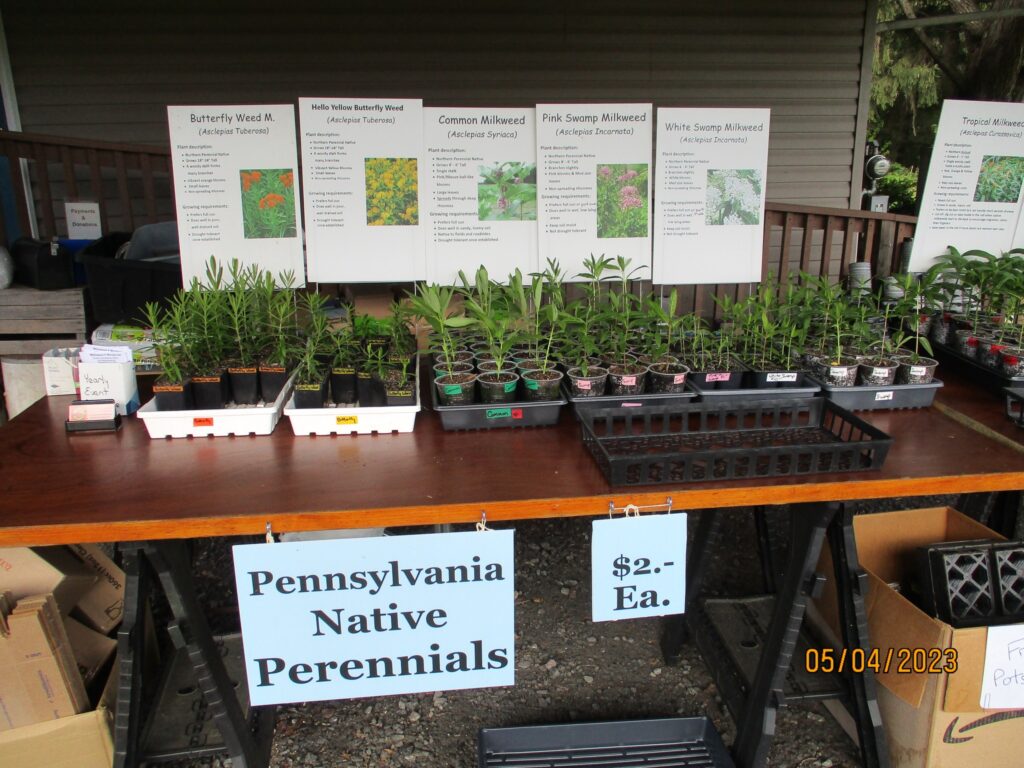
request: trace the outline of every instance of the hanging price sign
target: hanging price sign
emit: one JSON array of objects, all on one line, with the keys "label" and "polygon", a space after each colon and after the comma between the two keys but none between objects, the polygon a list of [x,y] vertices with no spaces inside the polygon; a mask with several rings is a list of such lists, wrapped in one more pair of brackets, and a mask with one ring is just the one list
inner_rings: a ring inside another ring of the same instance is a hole
[{"label": "hanging price sign", "polygon": [[687,536],[687,516],[683,514],[659,514],[634,517],[594,520],[592,528],[592,621],[607,621],[684,613],[685,607],[685,571]]}]

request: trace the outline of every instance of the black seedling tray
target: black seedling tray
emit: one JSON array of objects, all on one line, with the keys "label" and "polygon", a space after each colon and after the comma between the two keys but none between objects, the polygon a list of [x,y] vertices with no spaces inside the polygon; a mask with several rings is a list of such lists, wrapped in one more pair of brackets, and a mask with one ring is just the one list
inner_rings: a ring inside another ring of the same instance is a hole
[{"label": "black seedling tray", "polygon": [[823,472],[854,472],[880,469],[893,439],[885,433],[822,397],[777,397],[773,400],[715,401],[676,406],[660,406],[638,411],[631,409],[585,409],[578,412],[584,442],[611,486],[656,484],[801,475]]},{"label": "black seedling tray", "polygon": [[1003,389],[1006,399],[1006,412],[1008,417],[1020,427],[1024,428],[1024,389],[1012,387],[1008,387]]},{"label": "black seedling tray", "polygon": [[703,389],[698,384],[688,382],[702,401],[744,401],[760,399],[772,399],[796,397],[803,397],[810,398],[819,393],[822,388],[816,383],[805,384],[795,387],[761,388],[713,389]]},{"label": "black seedling tray", "polygon": [[487,729],[480,730],[478,746],[478,768],[495,768],[513,766],[517,768],[550,768],[554,766],[604,766],[622,768],[645,766],[671,766],[701,768],[733,768],[734,764],[712,722],[707,717],[692,717],[591,723],[578,723]]},{"label": "black seedling tray", "polygon": [[686,404],[693,401],[698,397],[694,386],[688,380],[686,384],[687,390],[681,393],[648,393],[637,395],[605,395],[593,397],[575,397],[571,395],[569,385],[563,380],[563,393],[566,399],[571,402],[577,411],[582,408],[644,408],[655,406]]},{"label": "black seedling tray", "polygon": [[444,406],[438,404],[436,388],[431,381],[430,389],[433,409],[440,414],[443,429],[447,431],[546,426],[557,424],[562,406],[566,404],[566,400],[563,396],[557,400],[539,401],[521,401],[499,404],[476,404]]},{"label": "black seedling tray", "polygon": [[980,384],[987,389],[998,392],[1007,387],[1024,388],[1024,376],[1009,377],[993,369],[983,365],[975,359],[965,356],[953,347],[932,341],[934,356],[942,365],[963,375]]},{"label": "black seedling tray", "polygon": [[839,406],[851,411],[862,410],[903,409],[928,407],[932,405],[937,391],[944,385],[940,380],[935,379],[927,384],[912,384],[880,386],[866,385],[859,385],[852,387],[835,387],[825,382],[819,382],[823,395]]}]

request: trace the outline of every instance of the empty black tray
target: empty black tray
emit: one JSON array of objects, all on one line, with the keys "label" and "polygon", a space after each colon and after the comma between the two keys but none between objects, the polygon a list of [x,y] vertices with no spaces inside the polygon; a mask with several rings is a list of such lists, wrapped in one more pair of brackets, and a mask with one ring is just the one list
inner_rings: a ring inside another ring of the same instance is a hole
[{"label": "empty black tray", "polygon": [[624,409],[588,409],[578,412],[584,442],[611,486],[638,485],[802,475],[823,472],[854,472],[880,469],[892,441],[888,435],[824,398],[788,398],[706,402],[689,405],[651,407],[640,412]]},{"label": "empty black tray", "polygon": [[734,765],[719,735],[707,717],[692,717],[591,723],[577,723],[491,729],[481,729],[479,737],[479,768],[497,768],[505,765],[520,768],[552,768],[556,766],[606,766],[610,768],[629,768],[645,766],[667,766],[711,768],[730,768]]}]

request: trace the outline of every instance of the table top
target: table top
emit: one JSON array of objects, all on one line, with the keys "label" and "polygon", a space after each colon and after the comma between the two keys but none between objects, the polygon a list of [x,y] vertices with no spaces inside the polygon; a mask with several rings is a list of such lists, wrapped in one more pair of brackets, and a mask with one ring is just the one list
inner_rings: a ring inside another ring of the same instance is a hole
[{"label": "table top", "polygon": [[[0,429],[0,545],[37,545],[264,533],[268,521],[275,532],[468,522],[533,518],[604,514],[610,504],[662,505],[670,496],[675,510],[1024,489],[1024,452],[1011,446],[1022,443],[1021,431],[1006,419],[1001,399],[950,376],[935,408],[914,410],[862,412],[857,414],[895,438],[884,466],[878,471],[611,489],[582,443],[571,407],[564,408],[559,424],[554,427],[445,433],[435,412],[419,413],[413,434],[294,437],[285,416],[270,436],[150,440],[141,420],[130,416],[117,434],[65,434],[64,421],[70,397],[46,397]],[[954,410],[1004,435],[1001,441],[950,415]]]}]

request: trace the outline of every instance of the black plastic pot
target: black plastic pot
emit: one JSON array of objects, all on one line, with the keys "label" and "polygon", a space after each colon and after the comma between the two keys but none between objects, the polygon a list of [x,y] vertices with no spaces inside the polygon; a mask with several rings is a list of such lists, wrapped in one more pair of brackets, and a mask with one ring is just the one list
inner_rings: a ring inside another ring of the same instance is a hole
[{"label": "black plastic pot", "polygon": [[260,392],[264,402],[269,404],[274,402],[280,394],[288,379],[288,370],[284,367],[265,365],[261,365],[258,370]]},{"label": "black plastic pot", "polygon": [[546,371],[534,370],[527,371],[521,374],[521,380],[523,384],[523,400],[528,401],[539,401],[554,400],[559,398],[559,389],[563,374],[552,367]]},{"label": "black plastic pot", "polygon": [[385,406],[407,406],[416,404],[416,394],[415,390],[416,382],[415,377],[409,375],[403,383],[400,370],[394,370],[388,372],[384,381],[385,397]]},{"label": "black plastic pot", "polygon": [[490,404],[514,402],[516,400],[519,375],[513,372],[505,371],[482,372],[477,376],[477,380],[481,402]]},{"label": "black plastic pot", "polygon": [[456,373],[451,375],[445,374],[435,379],[434,384],[436,388],[438,402],[442,405],[464,405],[473,403],[475,386],[476,374],[470,373]]},{"label": "black plastic pot", "polygon": [[336,404],[351,404],[357,402],[356,381],[356,373],[353,367],[335,367],[331,369],[330,378],[331,399]]},{"label": "black plastic pot", "polygon": [[582,369],[578,367],[569,368],[565,374],[569,381],[570,392],[574,398],[591,398],[604,396],[608,373],[606,368],[595,365],[589,365],[586,376],[582,376]]},{"label": "black plastic pot", "polygon": [[192,392],[195,407],[200,410],[217,409],[223,408],[229,397],[229,386],[226,374],[221,373],[216,375],[198,376],[192,377]]},{"label": "black plastic pot", "polygon": [[259,402],[260,394],[258,371],[256,367],[246,368],[232,368],[227,369],[231,390],[231,400],[238,405],[253,405]]},{"label": "black plastic pot", "polygon": [[327,396],[328,377],[325,375],[320,383],[300,382],[296,383],[294,389],[294,408],[324,408]]},{"label": "black plastic pot", "polygon": [[192,393],[190,382],[187,378],[180,383],[176,384],[169,383],[161,379],[154,384],[153,389],[157,411],[189,410],[193,407]]},{"label": "black plastic pot", "polygon": [[661,394],[672,394],[685,392],[686,386],[686,379],[690,369],[684,364],[668,362],[659,362],[651,365],[648,370],[648,385],[650,393]]},{"label": "black plastic pot", "polygon": [[386,390],[383,380],[376,375],[365,371],[359,371],[356,378],[357,386],[358,402],[361,407],[382,407],[388,404]]}]

